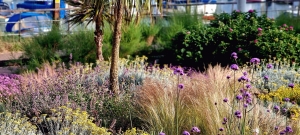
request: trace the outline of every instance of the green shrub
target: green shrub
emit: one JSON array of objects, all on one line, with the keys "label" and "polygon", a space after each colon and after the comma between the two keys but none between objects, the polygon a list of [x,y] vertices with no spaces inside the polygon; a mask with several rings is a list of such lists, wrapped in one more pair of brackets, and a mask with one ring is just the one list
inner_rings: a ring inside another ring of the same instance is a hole
[{"label": "green shrub", "polygon": [[[93,30],[82,30],[84,29],[77,31],[72,34],[70,34],[64,38],[65,43],[64,41],[63,49],[66,54],[72,54],[72,60],[77,62],[88,63],[92,63],[96,62],[96,48],[94,40],[94,35]],[[69,59],[69,57],[68,57],[63,61],[68,61]]]},{"label": "green shrub", "polygon": [[34,70],[38,67],[39,69],[44,62],[48,62],[53,63],[60,60],[60,56],[57,52],[61,49],[63,36],[60,31],[56,26],[52,30],[44,35],[41,35],[33,37],[32,40],[29,40],[22,43],[22,45],[24,52],[24,57],[28,58],[29,60],[27,64],[28,69],[30,70]]},{"label": "green shrub", "polygon": [[177,34],[174,38],[174,52],[176,52],[177,60],[184,63],[186,59],[196,61],[198,65],[203,64],[216,63],[229,64],[232,60],[223,59],[229,56],[233,52],[237,52],[241,56],[238,60],[238,63],[246,63],[250,58],[255,57],[261,58],[284,57],[290,59],[297,60],[300,47],[299,36],[295,34],[287,25],[284,28],[278,29],[273,19],[269,19],[266,15],[258,16],[255,10],[250,10],[249,12],[243,13],[234,10],[231,14],[226,13],[222,13],[218,15],[215,15],[215,20],[211,21],[210,25],[206,28],[198,27],[194,27],[187,29]]},{"label": "green shrub", "polygon": [[127,55],[131,55],[136,53],[140,50],[145,46],[145,41],[143,44],[142,37],[142,28],[140,24],[137,25],[133,23],[128,24],[130,25],[124,25],[122,30],[122,34],[120,46],[120,57],[127,57]]}]

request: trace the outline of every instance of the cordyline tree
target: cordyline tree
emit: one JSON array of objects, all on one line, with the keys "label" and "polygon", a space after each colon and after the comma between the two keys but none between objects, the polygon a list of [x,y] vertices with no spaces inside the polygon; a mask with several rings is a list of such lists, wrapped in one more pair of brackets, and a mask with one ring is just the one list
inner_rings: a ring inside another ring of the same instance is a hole
[{"label": "cordyline tree", "polygon": [[[113,92],[117,94],[118,92],[118,68],[119,52],[121,37],[122,30],[121,30],[123,19],[123,17],[125,21],[125,25],[130,23],[134,17],[137,24],[141,15],[148,14],[150,10],[151,6],[150,4],[151,0],[65,0],[69,5],[78,8],[71,14],[69,16],[70,19],[67,21],[72,25],[81,24],[87,21],[87,25],[91,23],[95,24],[94,40],[97,47],[97,57],[99,61],[103,61],[104,59],[102,54],[102,50],[104,33],[104,22],[106,21],[112,26],[114,31],[113,40],[112,55],[110,73],[110,85]],[[160,3],[161,3],[161,0],[156,0]]]}]

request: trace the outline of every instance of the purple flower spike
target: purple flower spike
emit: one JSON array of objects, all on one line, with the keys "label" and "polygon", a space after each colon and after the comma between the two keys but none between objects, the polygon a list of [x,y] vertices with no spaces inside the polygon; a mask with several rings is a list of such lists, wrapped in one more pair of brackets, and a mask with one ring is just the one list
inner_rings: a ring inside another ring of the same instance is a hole
[{"label": "purple flower spike", "polygon": [[187,131],[183,131],[182,135],[189,135],[191,134]]},{"label": "purple flower spike", "polygon": [[233,70],[238,70],[239,68],[237,64],[233,64],[229,67]]},{"label": "purple flower spike", "polygon": [[271,64],[267,64],[267,68],[269,69],[273,68],[273,65]]},{"label": "purple flower spike", "polygon": [[160,132],[159,135],[165,135],[165,133],[164,132]]},{"label": "purple flower spike", "polygon": [[178,87],[179,89],[183,89],[184,87],[184,85],[183,84],[179,84]]},{"label": "purple flower spike", "polygon": [[248,106],[248,104],[246,103],[243,105],[246,109]]},{"label": "purple flower spike", "polygon": [[243,99],[243,96],[242,95],[238,95],[237,94],[236,99],[239,100]]},{"label": "purple flower spike", "polygon": [[231,79],[230,78],[229,74],[228,76],[226,76],[227,79]]},{"label": "purple flower spike", "polygon": [[291,100],[288,98],[284,98],[284,100],[285,102],[289,102]]},{"label": "purple flower spike", "polygon": [[224,131],[224,128],[219,128],[219,131]]},{"label": "purple flower spike", "polygon": [[224,97],[223,102],[227,103],[225,102],[228,102],[228,100],[229,99],[225,98]]},{"label": "purple flower spike", "polygon": [[279,129],[278,126],[275,126],[274,130],[278,130]]},{"label": "purple flower spike", "polygon": [[294,84],[292,83],[291,82],[288,86],[288,87],[293,88],[294,88]]},{"label": "purple flower spike", "polygon": [[200,129],[197,127],[192,127],[191,132],[194,133],[200,133]]},{"label": "purple flower spike", "polygon": [[258,58],[253,58],[249,61],[254,64],[259,64],[260,63],[260,59]]}]

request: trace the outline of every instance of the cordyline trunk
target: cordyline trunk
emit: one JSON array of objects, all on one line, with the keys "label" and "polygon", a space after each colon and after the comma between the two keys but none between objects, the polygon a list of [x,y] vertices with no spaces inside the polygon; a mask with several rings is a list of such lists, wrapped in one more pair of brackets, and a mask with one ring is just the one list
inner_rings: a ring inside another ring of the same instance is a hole
[{"label": "cordyline trunk", "polygon": [[122,0],[118,0],[116,3],[115,10],[114,9],[115,13],[114,15],[116,16],[114,27],[113,44],[112,51],[112,55],[110,73],[110,82],[111,88],[115,95],[119,93],[118,80],[118,68],[119,52],[121,37],[121,33],[122,19],[123,13],[122,4]]},{"label": "cordyline trunk", "polygon": [[97,58],[99,61],[103,61],[104,60],[102,52],[103,40],[103,30],[102,30],[100,25],[101,23],[100,21],[102,20],[98,19],[96,21],[96,25],[94,35],[94,39],[97,49],[97,53],[96,51]]}]

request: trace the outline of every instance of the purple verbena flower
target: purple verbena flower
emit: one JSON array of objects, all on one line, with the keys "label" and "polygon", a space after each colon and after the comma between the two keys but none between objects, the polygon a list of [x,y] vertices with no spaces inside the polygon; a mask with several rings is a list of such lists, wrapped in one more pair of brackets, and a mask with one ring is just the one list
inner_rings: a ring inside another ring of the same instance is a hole
[{"label": "purple verbena flower", "polygon": [[228,75],[225,77],[228,79],[230,79],[230,76]]},{"label": "purple verbena flower", "polygon": [[175,75],[183,75],[184,73],[183,69],[179,67],[175,69],[174,72]]},{"label": "purple verbena flower", "polygon": [[247,12],[252,13],[255,11],[251,9]]},{"label": "purple verbena flower", "polygon": [[247,98],[251,98],[251,94],[250,93],[246,91],[246,92],[243,93],[243,97]]},{"label": "purple verbena flower", "polygon": [[239,100],[243,99],[243,96],[242,95],[238,95],[237,94],[236,99]]},{"label": "purple verbena flower", "polygon": [[187,131],[183,131],[182,135],[189,135],[191,134]]},{"label": "purple verbena flower", "polygon": [[165,133],[164,132],[160,132],[159,135],[165,135]]},{"label": "purple verbena flower", "polygon": [[287,85],[289,86],[287,87],[294,88],[294,84],[292,83],[291,83]]},{"label": "purple verbena flower", "polygon": [[246,103],[243,105],[246,109],[248,106],[248,104]]},{"label": "purple verbena flower", "polygon": [[238,57],[239,56],[234,56],[232,57],[236,60]]},{"label": "purple verbena flower", "polygon": [[192,127],[191,132],[194,133],[200,133],[200,129],[197,127]]},{"label": "purple verbena flower", "polygon": [[235,115],[237,118],[241,118],[241,116],[242,116],[240,111],[237,110],[235,113]]},{"label": "purple verbena flower", "polygon": [[275,125],[274,130],[278,130],[279,129],[277,125],[276,127]]},{"label": "purple verbena flower", "polygon": [[285,108],[281,110],[284,112],[282,113],[286,113],[287,111],[287,109]]},{"label": "purple verbena flower", "polygon": [[267,64],[267,68],[269,69],[273,68],[273,65],[271,64]]},{"label": "purple verbena flower", "polygon": [[275,111],[279,111],[280,107],[276,105],[275,104],[274,109]]},{"label": "purple verbena flower", "polygon": [[265,80],[269,80],[269,76],[265,75],[264,78]]},{"label": "purple verbena flower", "polygon": [[232,58],[233,56],[237,56],[237,53],[236,52],[232,52],[231,54]]},{"label": "purple verbena flower", "polygon": [[228,100],[229,99],[225,98],[224,97],[223,102],[228,102]]},{"label": "purple verbena flower", "polygon": [[289,126],[287,126],[285,130],[286,134],[287,133],[293,132],[292,128]]},{"label": "purple verbena flower", "polygon": [[253,58],[249,61],[254,64],[259,64],[260,63],[260,59],[258,58]]},{"label": "purple verbena flower", "polygon": [[284,98],[284,100],[285,102],[289,102],[291,100],[288,98]]},{"label": "purple verbena flower", "polygon": [[219,131],[224,131],[224,128],[219,128]]},{"label": "purple verbena flower", "polygon": [[251,104],[252,100],[252,98],[247,98],[246,101],[246,103]]},{"label": "purple verbena flower", "polygon": [[251,88],[251,84],[246,84],[246,88],[250,89]]},{"label": "purple verbena flower", "polygon": [[238,70],[239,68],[237,64],[233,64],[229,67],[233,70]]},{"label": "purple verbena flower", "polygon": [[179,89],[183,89],[184,87],[184,85],[183,84],[179,84],[178,87]]}]

